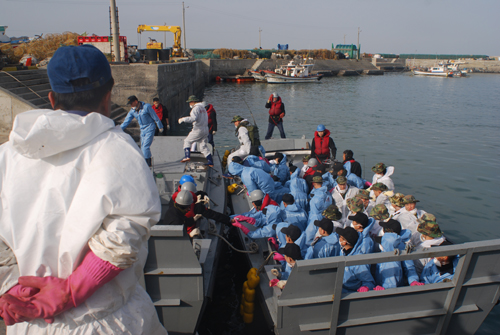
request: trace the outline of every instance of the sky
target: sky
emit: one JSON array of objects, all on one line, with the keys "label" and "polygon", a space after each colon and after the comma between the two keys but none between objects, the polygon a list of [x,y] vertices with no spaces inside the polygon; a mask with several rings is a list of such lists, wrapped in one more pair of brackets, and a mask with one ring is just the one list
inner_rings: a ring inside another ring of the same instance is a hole
[{"label": "sky", "polygon": [[[188,48],[219,48],[250,49],[259,47],[259,28],[261,32],[261,46],[265,49],[277,48],[277,44],[288,44],[290,49],[330,49],[332,44],[358,44],[358,26],[361,52],[372,53],[417,54],[468,54],[500,56],[499,0],[343,0],[251,0],[185,0],[186,43]],[[109,0],[0,0],[0,25],[8,26],[6,34],[11,37],[17,36],[69,32],[103,35],[109,35]],[[128,44],[139,45],[138,25],[177,25],[182,27],[182,1],[156,0],[116,0],[119,12],[120,35],[127,36]],[[164,33],[145,32],[140,35],[140,47],[145,48],[149,37],[164,41]],[[173,45],[173,34],[166,35],[167,48]]]}]

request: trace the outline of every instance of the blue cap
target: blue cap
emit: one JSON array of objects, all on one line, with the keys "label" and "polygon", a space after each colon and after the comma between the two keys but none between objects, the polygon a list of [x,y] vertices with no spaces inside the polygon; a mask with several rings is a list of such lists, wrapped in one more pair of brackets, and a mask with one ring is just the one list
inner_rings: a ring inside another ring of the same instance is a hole
[{"label": "blue cap", "polygon": [[[112,77],[110,66],[108,61],[103,53],[98,49],[91,45],[83,45],[79,46],[72,46],[60,47],[54,54],[47,67],[47,71],[52,90],[57,93],[71,93],[87,91],[100,87],[107,83]],[[73,86],[72,81],[88,78],[89,83],[84,85]]]},{"label": "blue cap", "polygon": [[318,131],[325,131],[325,126],[323,124],[319,124],[321,125],[318,125],[317,130]]}]

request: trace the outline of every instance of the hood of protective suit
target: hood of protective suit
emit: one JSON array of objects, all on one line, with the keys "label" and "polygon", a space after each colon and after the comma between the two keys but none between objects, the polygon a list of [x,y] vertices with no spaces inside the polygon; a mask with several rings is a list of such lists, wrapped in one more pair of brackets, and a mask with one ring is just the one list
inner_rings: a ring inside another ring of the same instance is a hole
[{"label": "hood of protective suit", "polygon": [[375,221],[376,220],[370,217],[369,218],[369,223],[363,230],[362,234],[364,238],[370,237],[369,236],[369,234],[374,225]]},{"label": "hood of protective suit", "polygon": [[329,244],[332,245],[338,245],[339,241],[339,237],[337,233],[333,232],[330,235],[323,237],[324,241]]},{"label": "hood of protective suit", "polygon": [[289,187],[292,193],[293,192],[299,192],[307,194],[308,193],[308,189],[307,185],[302,178],[298,177],[300,171],[298,168],[291,176],[290,182],[289,183]]},{"label": "hood of protective suit", "polygon": [[358,239],[353,249],[349,255],[353,255],[362,254],[362,246],[364,237],[363,237],[362,233],[359,233],[358,231]]},{"label": "hood of protective suit", "polygon": [[391,177],[389,176],[393,175],[395,169],[394,166],[388,166],[386,169],[386,173],[382,176],[385,177]]},{"label": "hood of protective suit", "polygon": [[385,233],[382,237],[381,243],[384,252],[389,252],[393,251],[398,248],[401,242],[400,236],[395,233]]},{"label": "hood of protective suit", "polygon": [[84,117],[66,112],[61,110],[55,110],[42,109],[24,112],[16,116],[9,141],[14,149],[23,156],[33,159],[40,159],[48,157],[82,146],[104,132],[114,127],[114,122],[110,119],[98,113],[90,113]]},{"label": "hood of protective suit", "polygon": [[107,130],[115,126],[114,121],[98,113],[91,113],[84,117],[59,110],[39,109],[22,113],[16,116],[10,135],[9,141],[14,149],[22,155],[28,158],[37,159],[49,157],[81,146],[87,143]]},{"label": "hood of protective suit", "polygon": [[243,167],[242,165],[237,163],[231,162],[228,167],[228,172],[233,175],[241,176],[242,173],[244,169],[244,165]]}]

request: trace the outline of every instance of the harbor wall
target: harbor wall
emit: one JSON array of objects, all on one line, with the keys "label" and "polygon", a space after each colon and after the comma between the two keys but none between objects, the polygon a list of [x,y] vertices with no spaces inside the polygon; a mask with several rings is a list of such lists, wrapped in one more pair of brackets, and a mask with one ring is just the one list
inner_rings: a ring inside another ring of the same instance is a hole
[{"label": "harbor wall", "polygon": [[23,99],[19,97],[0,87],[0,143],[6,142],[10,133],[15,116],[23,112],[36,108],[36,107]]},{"label": "harbor wall", "polygon": [[202,63],[198,61],[190,62],[159,64],[143,64],[115,65],[111,66],[112,72],[115,82],[112,94],[112,99],[114,103],[121,106],[125,106],[127,102],[127,98],[132,95],[136,95],[139,100],[152,104],[153,98],[158,97],[162,103],[168,108],[170,121],[176,120],[182,115],[190,109],[186,101],[190,95],[196,95],[201,97],[207,82]]}]

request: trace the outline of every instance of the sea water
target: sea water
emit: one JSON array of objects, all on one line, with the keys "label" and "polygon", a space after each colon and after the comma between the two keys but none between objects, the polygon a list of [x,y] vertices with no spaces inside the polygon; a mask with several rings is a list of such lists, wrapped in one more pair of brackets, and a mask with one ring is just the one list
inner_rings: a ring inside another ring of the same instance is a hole
[{"label": "sea water", "polygon": [[[500,238],[500,75],[472,74],[464,78],[444,78],[412,76],[409,72],[379,76],[337,77],[325,78],[318,83],[286,84],[248,83],[244,84],[222,83],[209,86],[205,92],[204,100],[213,105],[217,112],[218,130],[214,141],[221,155],[225,149],[238,146],[234,125],[230,121],[234,115],[240,115],[259,126],[261,140],[265,136],[268,125],[268,110],[263,106],[274,91],[280,95],[285,105],[284,125],[286,136],[292,138],[312,138],[318,124],[323,124],[331,133],[337,148],[337,159],[342,161],[342,152],[347,149],[353,150],[355,159],[362,165],[364,178],[371,181],[373,174],[370,168],[379,162],[396,167],[392,177],[397,192],[414,195],[419,202],[417,207],[435,215],[442,231],[456,243]],[[500,327],[500,307],[496,307],[476,334],[497,334]],[[279,138],[279,131],[275,128],[273,138]]]}]

